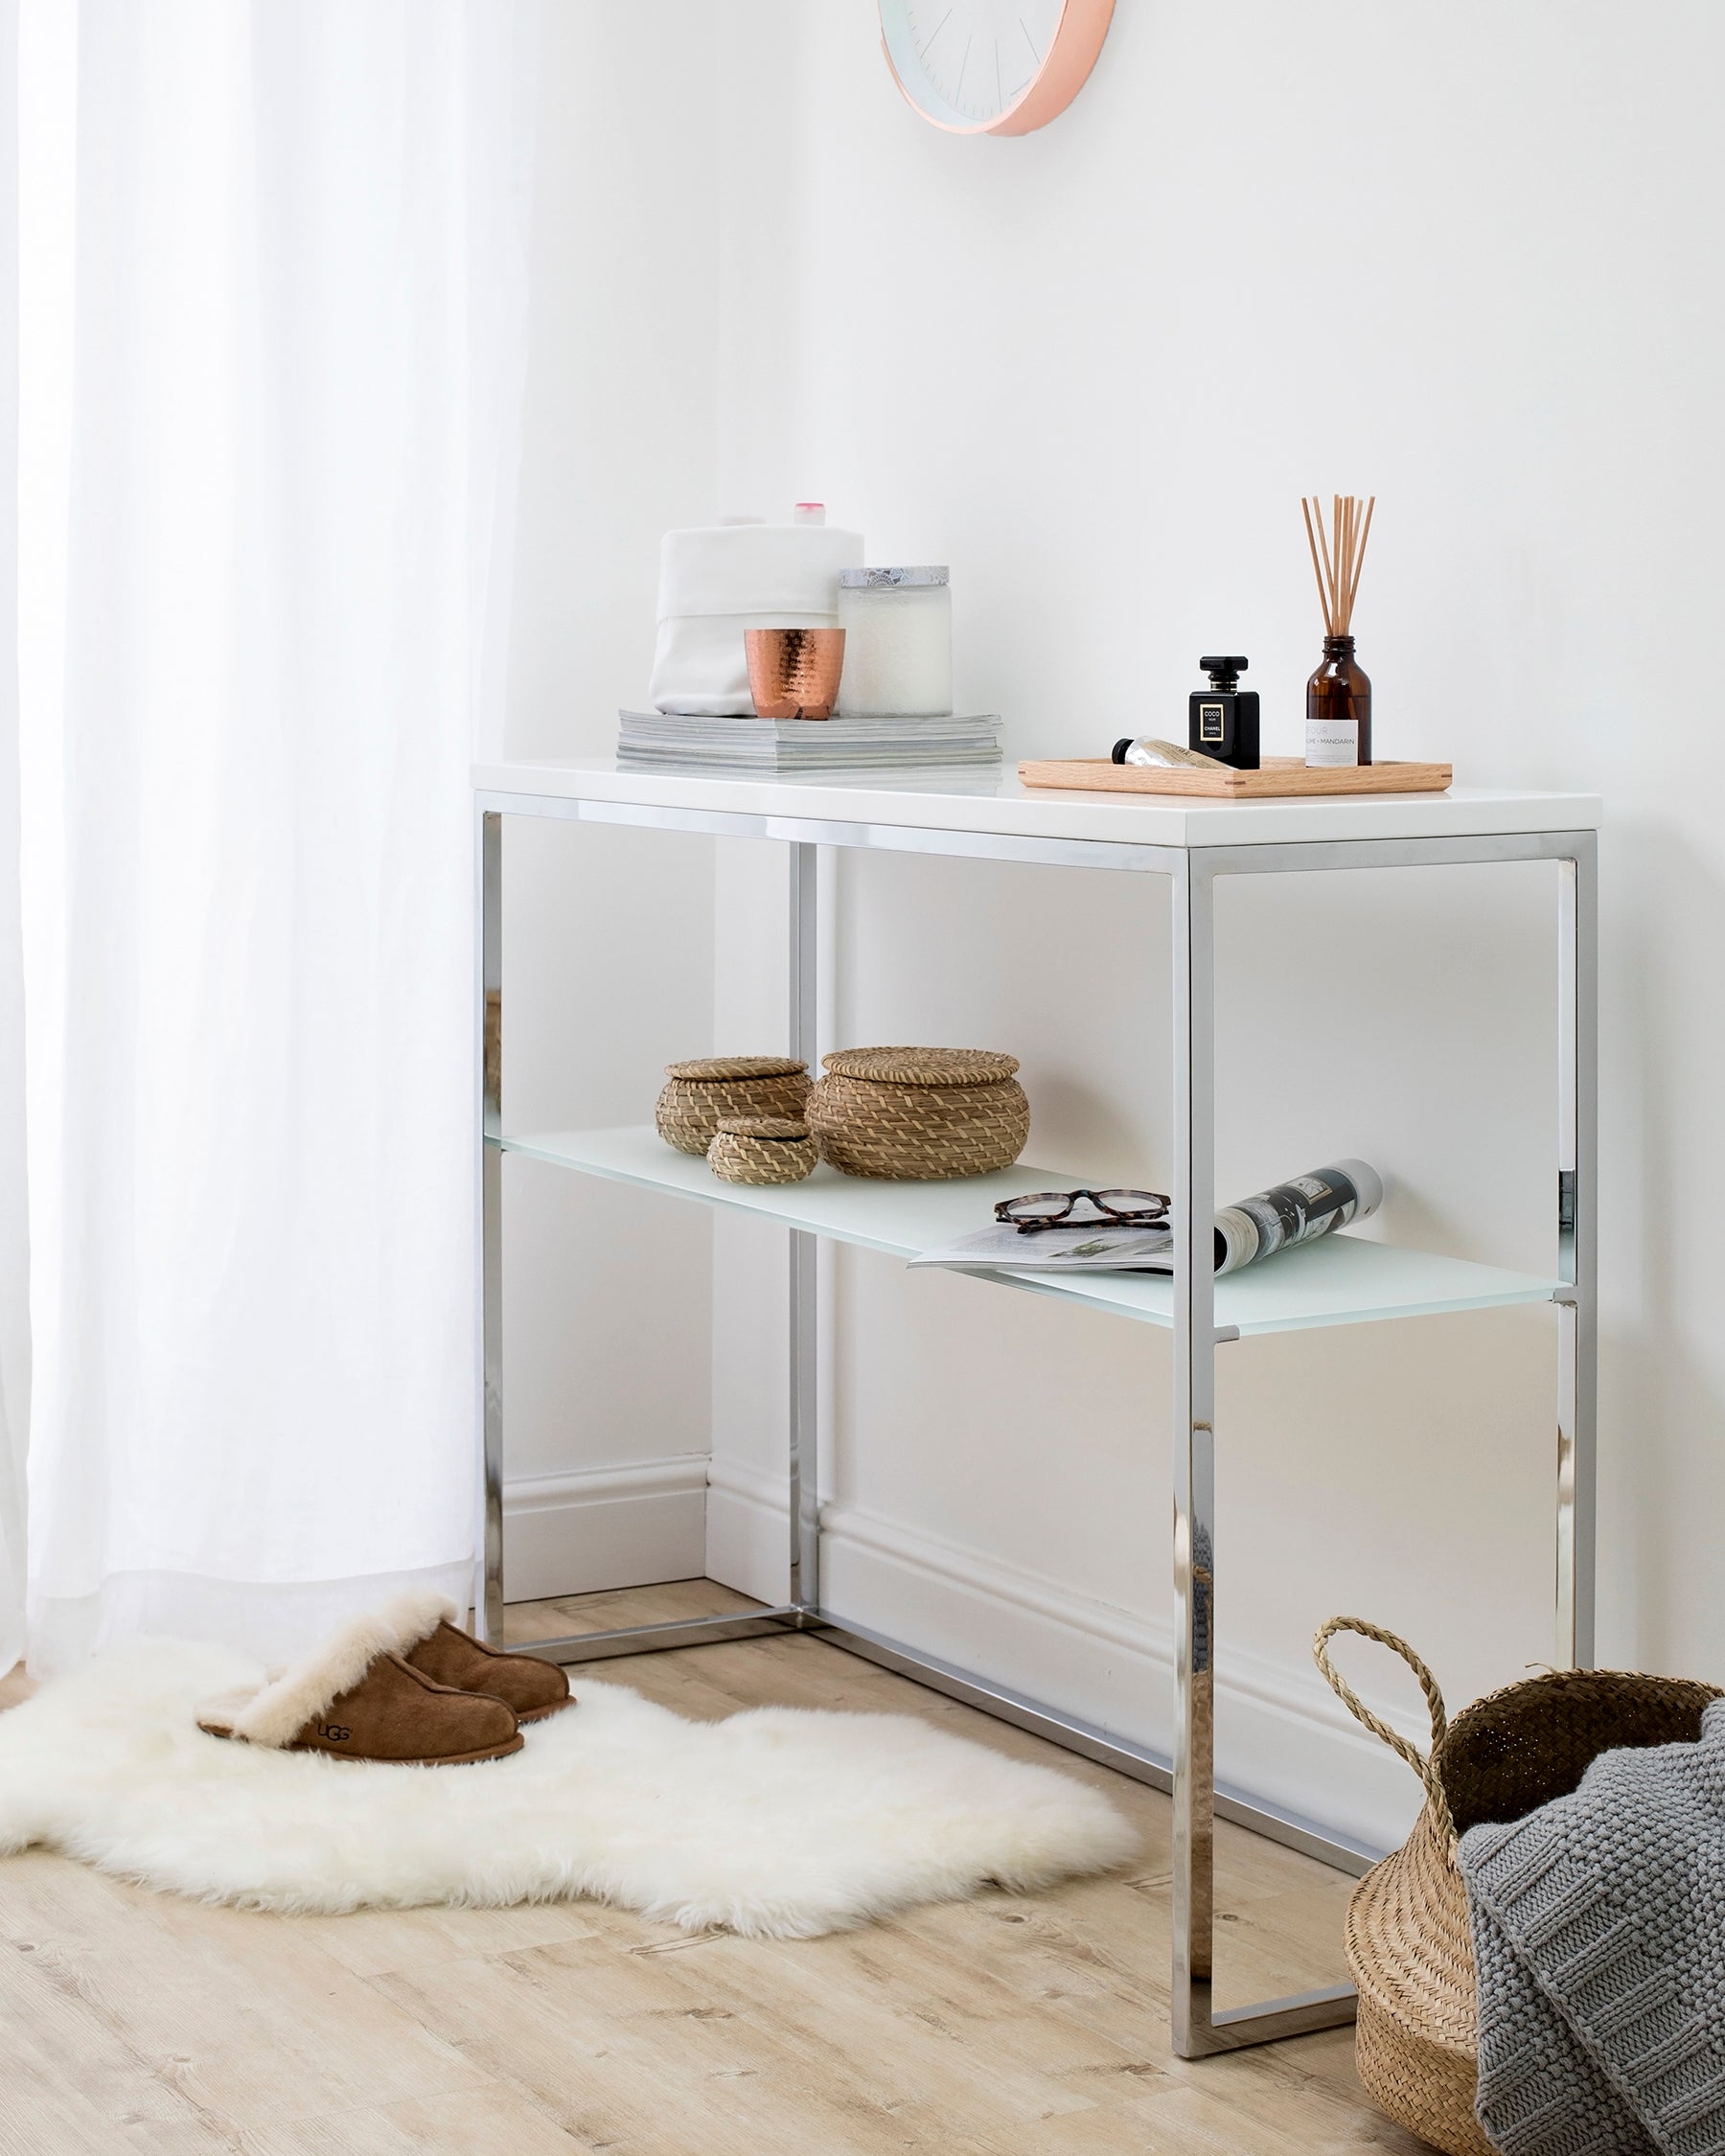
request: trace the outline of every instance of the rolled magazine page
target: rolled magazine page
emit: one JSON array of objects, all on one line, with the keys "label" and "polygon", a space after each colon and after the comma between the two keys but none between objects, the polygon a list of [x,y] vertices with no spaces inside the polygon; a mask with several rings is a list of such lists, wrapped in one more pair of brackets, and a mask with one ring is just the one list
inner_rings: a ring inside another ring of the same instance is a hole
[{"label": "rolled magazine page", "polygon": [[1312,1171],[1243,1200],[1218,1213],[1216,1228],[1216,1272],[1219,1276],[1303,1242],[1310,1241],[1374,1213],[1384,1198],[1382,1181],[1368,1163],[1346,1159]]},{"label": "rolled magazine page", "polygon": [[[1216,1216],[1216,1273],[1225,1274],[1368,1217],[1383,1203],[1383,1183],[1377,1173],[1364,1161],[1344,1159],[1243,1199]],[[1076,1227],[1057,1227],[1025,1235],[1010,1223],[997,1223],[946,1246],[921,1252],[909,1263],[970,1270],[1066,1273],[1138,1270],[1172,1273],[1174,1239],[1169,1226],[1132,1227],[1094,1220]]]}]

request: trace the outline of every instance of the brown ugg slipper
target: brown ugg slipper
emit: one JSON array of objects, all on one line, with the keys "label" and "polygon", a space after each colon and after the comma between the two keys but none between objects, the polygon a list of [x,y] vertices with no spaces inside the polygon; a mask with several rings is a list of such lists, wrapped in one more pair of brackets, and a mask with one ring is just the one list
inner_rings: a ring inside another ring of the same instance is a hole
[{"label": "brown ugg slipper", "polygon": [[557,1664],[533,1657],[496,1651],[478,1641],[446,1619],[404,1654],[411,1666],[437,1683],[464,1690],[487,1693],[507,1701],[521,1723],[540,1720],[573,1704],[566,1676]]},{"label": "brown ugg slipper", "polygon": [[416,1644],[448,1606],[438,1597],[404,1595],[355,1623],[257,1689],[211,1702],[198,1713],[199,1727],[209,1733],[273,1749],[318,1752],[332,1757],[428,1765],[474,1763],[518,1753],[523,1743],[513,1709],[499,1697],[440,1684],[404,1661],[400,1648]]}]

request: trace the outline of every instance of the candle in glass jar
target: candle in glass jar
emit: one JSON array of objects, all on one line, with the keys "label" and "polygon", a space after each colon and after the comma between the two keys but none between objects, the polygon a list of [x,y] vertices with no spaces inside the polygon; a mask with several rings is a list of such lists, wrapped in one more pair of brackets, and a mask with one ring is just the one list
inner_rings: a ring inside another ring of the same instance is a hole
[{"label": "candle in glass jar", "polygon": [[839,621],[846,635],[839,706],[841,717],[944,716],[953,711],[950,584],[946,566],[851,568],[840,572]]}]

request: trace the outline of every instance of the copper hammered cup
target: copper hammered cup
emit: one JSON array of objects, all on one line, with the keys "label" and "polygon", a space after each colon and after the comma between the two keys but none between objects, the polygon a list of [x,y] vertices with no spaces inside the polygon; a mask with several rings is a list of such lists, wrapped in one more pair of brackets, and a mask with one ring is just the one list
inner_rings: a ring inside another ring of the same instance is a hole
[{"label": "copper hammered cup", "polygon": [[744,631],[751,696],[757,717],[768,719],[827,720],[838,698],[845,637],[843,629],[754,629]]}]

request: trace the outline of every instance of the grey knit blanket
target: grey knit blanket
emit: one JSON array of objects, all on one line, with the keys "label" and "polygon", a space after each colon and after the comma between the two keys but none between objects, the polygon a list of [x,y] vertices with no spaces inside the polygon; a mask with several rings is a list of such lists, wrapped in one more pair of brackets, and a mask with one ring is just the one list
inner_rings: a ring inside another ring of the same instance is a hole
[{"label": "grey knit blanket", "polygon": [[1707,1709],[1698,1743],[1612,1751],[1592,1763],[1577,1790],[1513,1823],[1476,1826],[1460,1839],[1458,1860],[1467,1887],[1478,1978],[1480,2065],[1477,2114],[1486,2136],[1506,2156],[1725,2156],[1725,1700]]}]

